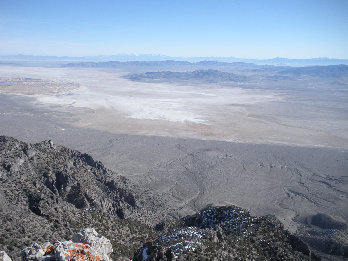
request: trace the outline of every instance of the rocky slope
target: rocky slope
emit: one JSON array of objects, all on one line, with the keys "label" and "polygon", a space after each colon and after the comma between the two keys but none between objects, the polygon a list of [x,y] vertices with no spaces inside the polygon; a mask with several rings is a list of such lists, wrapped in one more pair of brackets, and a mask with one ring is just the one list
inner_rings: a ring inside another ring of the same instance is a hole
[{"label": "rocky slope", "polygon": [[[285,231],[279,221],[269,217],[253,217],[246,210],[233,206],[226,206],[222,207],[210,207],[192,216],[186,217],[180,220],[168,223],[166,228],[163,223],[156,228],[163,230],[162,235],[154,241],[146,243],[134,254],[133,261],[172,260],[320,260],[301,240]],[[87,228],[73,235],[71,240],[51,243],[47,242],[40,244],[35,243],[21,251],[22,261],[34,260],[39,261],[64,261],[83,260],[110,261],[113,250],[111,242],[92,228]],[[5,252],[0,252],[0,261],[11,261]],[[119,255],[115,255],[117,261],[132,259]]]},{"label": "rocky slope", "polygon": [[[279,221],[269,217],[253,217],[245,210],[234,206],[220,207],[210,207],[192,216],[174,220],[169,216],[170,212],[159,198],[135,185],[125,178],[107,169],[99,162],[95,161],[88,155],[59,146],[55,146],[52,141],[46,141],[36,144],[28,144],[9,137],[1,136],[0,144],[0,250],[5,252],[14,260],[19,260],[23,248],[24,260],[60,260],[60,255],[66,251],[73,255],[65,260],[75,260],[78,254],[83,254],[82,260],[103,260],[135,257],[134,260],[282,260],[290,259],[311,260],[318,259],[301,240],[285,231]],[[99,246],[105,250],[98,258],[92,242],[83,239],[87,235],[101,239]],[[93,230],[86,230],[71,236],[85,227],[94,227],[99,234]],[[8,257],[1,251],[3,261]],[[110,244],[105,238],[110,239]]]},{"label": "rocky slope", "polygon": [[102,163],[94,161],[89,155],[55,145],[51,140],[32,145],[7,137],[0,137],[0,250],[5,250],[10,256],[18,258],[18,254],[22,248],[34,242],[42,243],[48,240],[61,240],[70,238],[72,234],[85,227],[94,227],[111,239],[115,254],[132,255],[133,251],[152,235],[149,221],[156,222],[163,213],[153,214],[154,207],[160,211],[161,201],[157,198],[152,196],[129,182],[126,178],[122,177],[103,167]]},{"label": "rocky slope", "polygon": [[320,260],[301,240],[284,230],[280,222],[273,218],[269,217],[259,217],[251,216],[246,210],[233,206],[224,206],[222,207],[209,207],[192,216],[185,217],[157,239],[155,241],[146,243],[134,256],[134,260],[138,261],[153,260]]}]

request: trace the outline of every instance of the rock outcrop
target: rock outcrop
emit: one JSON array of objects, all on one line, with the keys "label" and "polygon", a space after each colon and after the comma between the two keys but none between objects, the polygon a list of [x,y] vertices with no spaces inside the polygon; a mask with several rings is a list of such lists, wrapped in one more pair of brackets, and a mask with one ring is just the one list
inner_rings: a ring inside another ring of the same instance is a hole
[{"label": "rock outcrop", "polygon": [[166,233],[154,241],[146,243],[137,252],[134,257],[135,261],[166,260],[320,260],[316,255],[312,254],[309,248],[301,240],[287,232],[283,227],[280,222],[273,218],[269,217],[253,217],[246,210],[233,206],[226,206],[224,207],[210,207],[192,216],[187,217],[182,220]]},{"label": "rock outcrop", "polygon": [[88,228],[79,232],[73,236],[71,241],[57,242],[53,244],[47,242],[41,245],[35,244],[22,250],[22,261],[28,261],[32,260],[39,261],[68,261],[79,260],[102,261],[111,261],[110,255],[113,251],[112,246],[109,240],[104,237],[100,235],[92,228]]},{"label": "rock outcrop", "polygon": [[5,251],[0,251],[0,261],[12,261],[12,260],[7,254]]},{"label": "rock outcrop", "polygon": [[92,228],[87,228],[77,233],[72,237],[72,241],[76,243],[81,243],[90,245],[91,248],[106,260],[110,260],[108,258],[113,251],[112,246],[109,240],[101,235],[100,235]]}]

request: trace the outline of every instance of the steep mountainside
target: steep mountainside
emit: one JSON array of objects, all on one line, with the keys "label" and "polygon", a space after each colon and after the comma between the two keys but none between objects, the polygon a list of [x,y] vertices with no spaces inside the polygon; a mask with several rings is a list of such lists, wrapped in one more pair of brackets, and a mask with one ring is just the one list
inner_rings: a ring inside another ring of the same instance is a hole
[{"label": "steep mountainside", "polygon": [[151,196],[146,192],[133,185],[125,178],[118,175],[107,169],[99,162],[94,161],[89,155],[62,147],[55,147],[51,140],[32,145],[7,137],[1,136],[0,144],[0,248],[13,256],[17,256],[21,249],[33,242],[44,242],[48,240],[66,239],[81,228],[92,226],[111,238],[116,253],[129,255],[133,252],[132,248],[136,249],[143,240],[151,236],[151,232],[145,221],[156,222],[160,214],[163,219],[163,213],[153,214],[156,201],[156,211],[160,210],[161,202],[158,198]]}]

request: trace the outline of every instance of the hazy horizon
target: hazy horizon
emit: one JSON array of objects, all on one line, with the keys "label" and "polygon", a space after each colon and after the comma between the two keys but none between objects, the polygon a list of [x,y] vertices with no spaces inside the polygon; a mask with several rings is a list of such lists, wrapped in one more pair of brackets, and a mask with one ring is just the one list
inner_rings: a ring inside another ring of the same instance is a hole
[{"label": "hazy horizon", "polygon": [[4,54],[0,53],[0,57],[22,56],[43,57],[53,57],[62,58],[66,57],[71,58],[99,57],[125,56],[136,57],[156,57],[165,59],[168,58],[168,59],[175,58],[179,59],[180,58],[184,59],[205,58],[222,58],[220,59],[227,58],[233,59],[256,60],[272,60],[277,59],[300,60],[306,60],[321,59],[326,60],[324,59],[333,60],[347,60],[348,58],[330,57],[320,56],[304,58],[306,57],[292,57],[294,58],[276,56],[261,58],[250,57],[228,56],[171,56],[166,54],[156,53],[121,53],[107,54],[99,53],[101,54],[81,55],[58,55],[50,54],[44,55],[32,53],[14,53]]}]

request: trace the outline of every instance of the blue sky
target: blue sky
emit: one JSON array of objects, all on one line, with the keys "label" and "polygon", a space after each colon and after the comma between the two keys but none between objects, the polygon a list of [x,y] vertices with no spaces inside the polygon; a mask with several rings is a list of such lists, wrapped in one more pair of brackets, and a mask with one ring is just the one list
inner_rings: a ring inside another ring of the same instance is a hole
[{"label": "blue sky", "polygon": [[236,0],[222,1],[172,0],[116,1],[94,0],[68,0],[0,0],[0,54],[64,55],[75,56],[129,53],[162,54],[172,56],[232,56],[246,58],[271,58],[276,57],[299,58],[326,57],[348,59],[348,0]]}]

